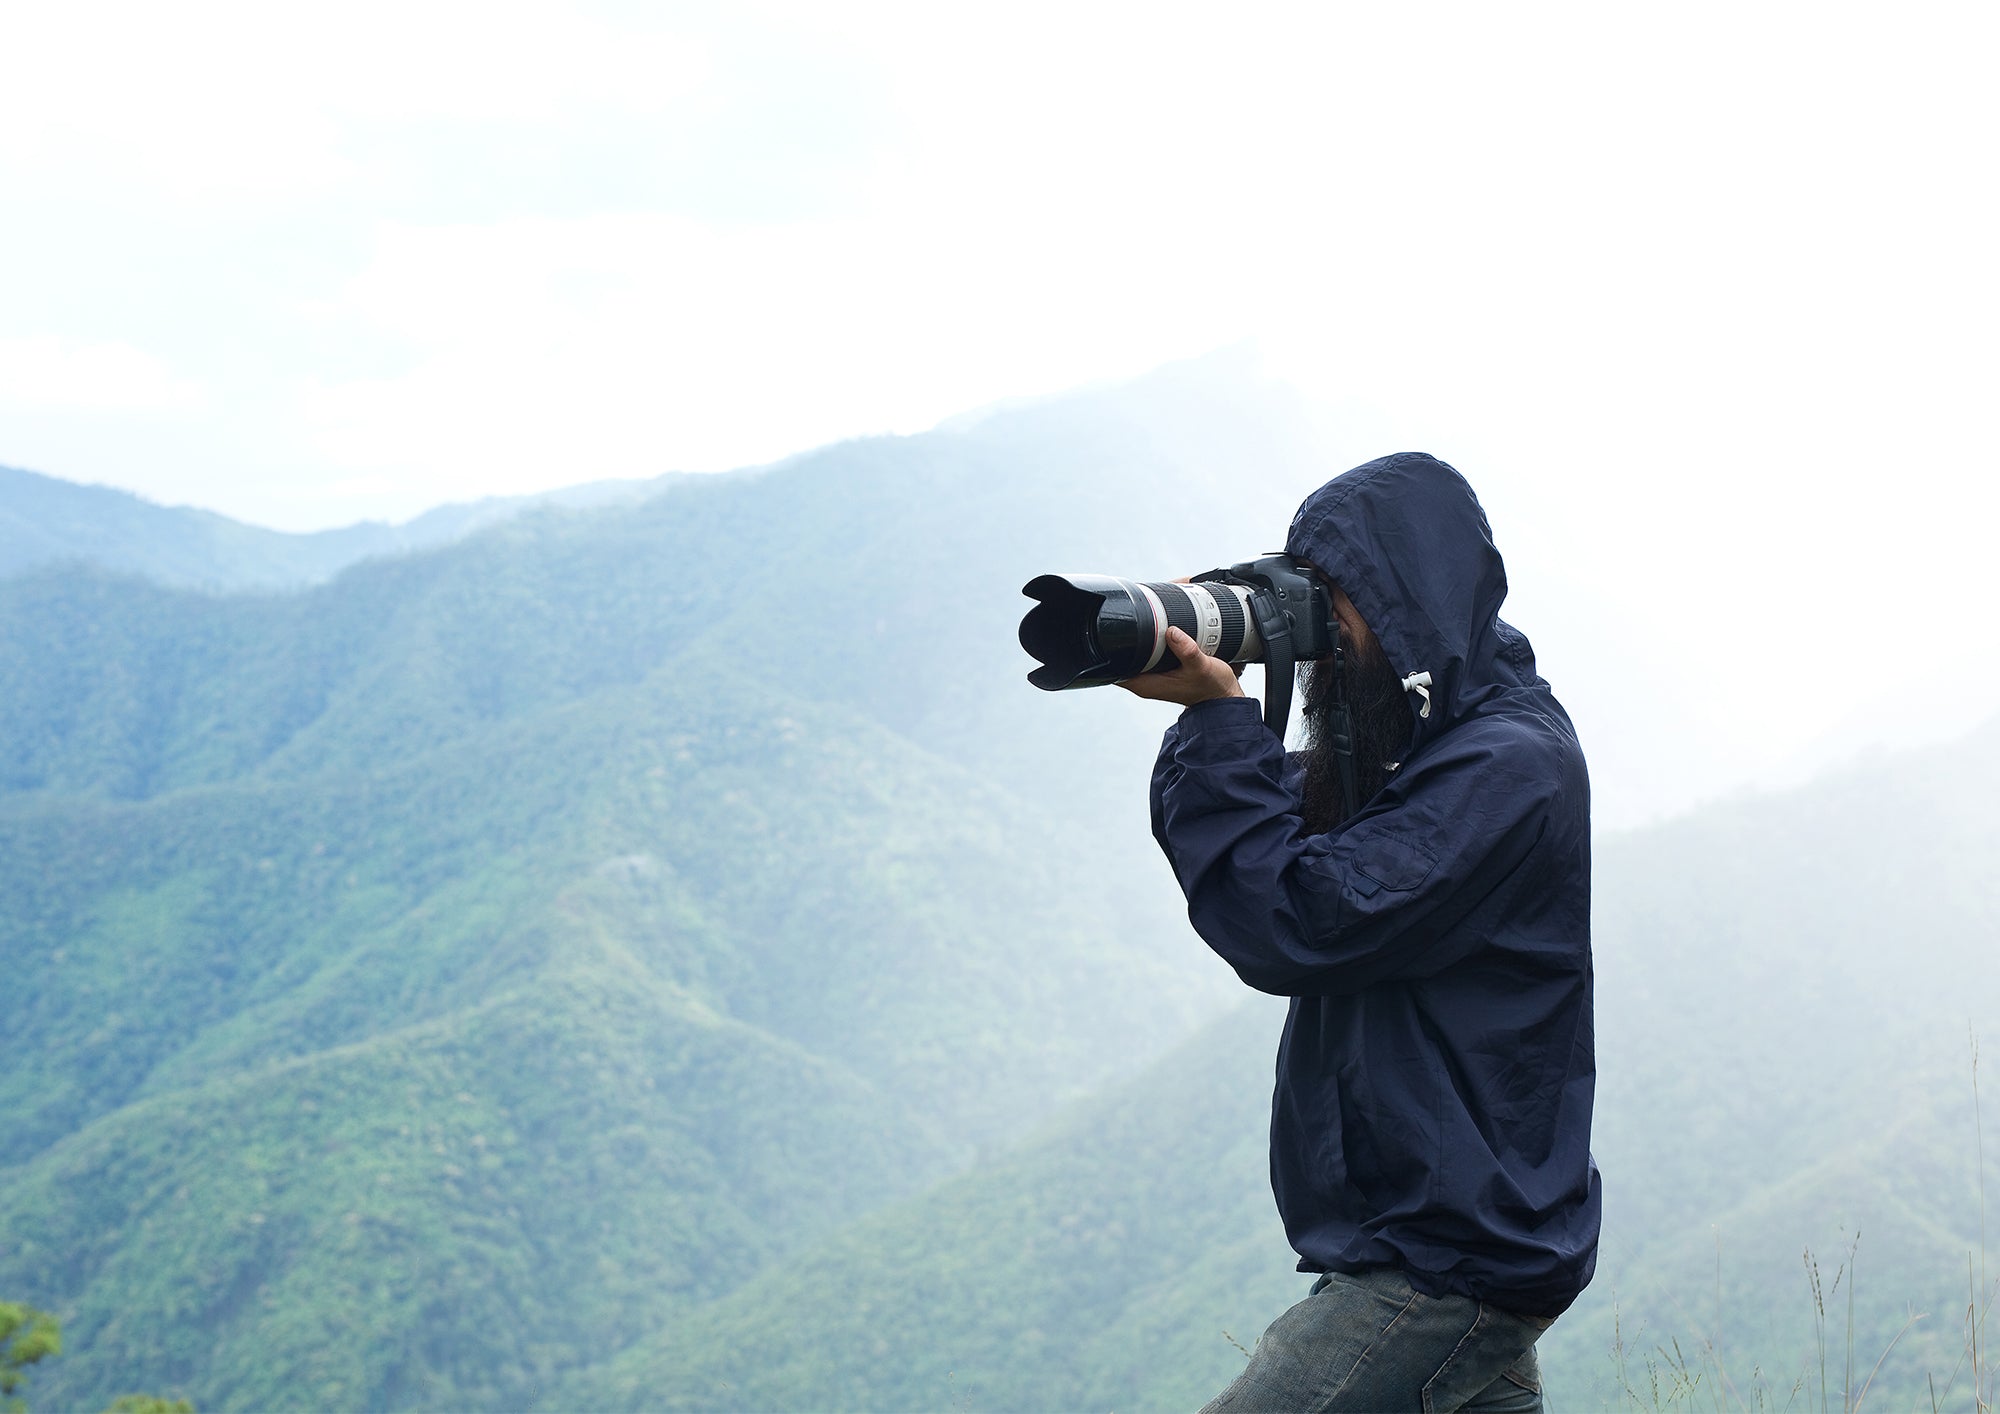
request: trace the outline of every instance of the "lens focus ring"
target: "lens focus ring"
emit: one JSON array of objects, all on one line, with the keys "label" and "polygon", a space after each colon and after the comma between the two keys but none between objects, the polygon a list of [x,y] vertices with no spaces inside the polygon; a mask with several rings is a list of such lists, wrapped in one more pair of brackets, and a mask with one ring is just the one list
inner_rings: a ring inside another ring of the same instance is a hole
[{"label": "lens focus ring", "polygon": [[1214,655],[1227,662],[1236,662],[1243,644],[1246,619],[1243,598],[1233,586],[1218,584],[1206,585],[1216,605],[1221,621],[1220,637]]},{"label": "lens focus ring", "polygon": [[1178,628],[1187,633],[1199,643],[1202,638],[1200,609],[1188,591],[1188,586],[1172,583],[1158,583],[1148,582],[1147,586],[1155,592],[1166,612],[1168,626]]}]

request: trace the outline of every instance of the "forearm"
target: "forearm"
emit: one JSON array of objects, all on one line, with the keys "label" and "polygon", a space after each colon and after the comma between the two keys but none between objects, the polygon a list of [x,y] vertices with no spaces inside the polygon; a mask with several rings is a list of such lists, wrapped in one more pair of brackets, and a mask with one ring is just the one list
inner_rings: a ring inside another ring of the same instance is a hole
[{"label": "forearm", "polygon": [[1312,948],[1313,927],[1292,909],[1289,874],[1308,847],[1299,816],[1299,799],[1287,775],[1282,743],[1264,726],[1255,701],[1232,699],[1192,706],[1167,734],[1154,774],[1152,797],[1153,829],[1189,902],[1189,917],[1199,935],[1253,987],[1282,995],[1298,994],[1325,962]]}]

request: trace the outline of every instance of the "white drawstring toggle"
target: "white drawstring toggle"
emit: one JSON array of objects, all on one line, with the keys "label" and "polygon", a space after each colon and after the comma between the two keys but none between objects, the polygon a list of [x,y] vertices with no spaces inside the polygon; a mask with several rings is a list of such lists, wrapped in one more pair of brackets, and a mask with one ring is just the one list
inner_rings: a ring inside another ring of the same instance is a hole
[{"label": "white drawstring toggle", "polygon": [[1410,675],[1401,679],[1401,686],[1406,693],[1414,691],[1420,695],[1422,703],[1419,713],[1420,718],[1428,719],[1431,714],[1431,701],[1429,689],[1433,685],[1432,674],[1428,671],[1421,671]]}]

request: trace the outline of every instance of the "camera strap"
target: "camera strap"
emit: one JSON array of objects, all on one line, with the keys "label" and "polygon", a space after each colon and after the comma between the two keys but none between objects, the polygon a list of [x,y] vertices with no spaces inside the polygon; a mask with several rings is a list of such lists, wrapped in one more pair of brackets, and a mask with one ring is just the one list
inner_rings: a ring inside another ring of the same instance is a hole
[{"label": "camera strap", "polygon": [[1289,619],[1279,607],[1272,591],[1258,587],[1250,596],[1249,601],[1263,645],[1266,688],[1264,710],[1265,725],[1283,742],[1287,730],[1295,673],[1295,658]]},{"label": "camera strap", "polygon": [[1334,752],[1342,796],[1342,821],[1351,818],[1359,808],[1357,775],[1351,713],[1345,695],[1344,656],[1336,637],[1328,669],[1332,675],[1331,747]]}]

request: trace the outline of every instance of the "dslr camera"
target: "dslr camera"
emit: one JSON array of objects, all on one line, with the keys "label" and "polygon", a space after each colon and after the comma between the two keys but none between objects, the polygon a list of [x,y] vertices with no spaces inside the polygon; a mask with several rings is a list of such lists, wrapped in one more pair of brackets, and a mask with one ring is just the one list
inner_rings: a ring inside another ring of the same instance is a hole
[{"label": "dslr camera", "polygon": [[1339,637],[1329,588],[1308,562],[1280,553],[1205,572],[1186,584],[1136,581],[1107,575],[1042,575],[1028,582],[1022,592],[1037,602],[1020,623],[1019,643],[1040,665],[1028,674],[1029,684],[1050,691],[1105,685],[1147,673],[1171,671],[1181,665],[1166,647],[1166,629],[1179,626],[1207,653],[1231,664],[1261,662],[1267,665],[1265,719],[1282,738],[1289,712],[1295,663],[1339,656]]}]

